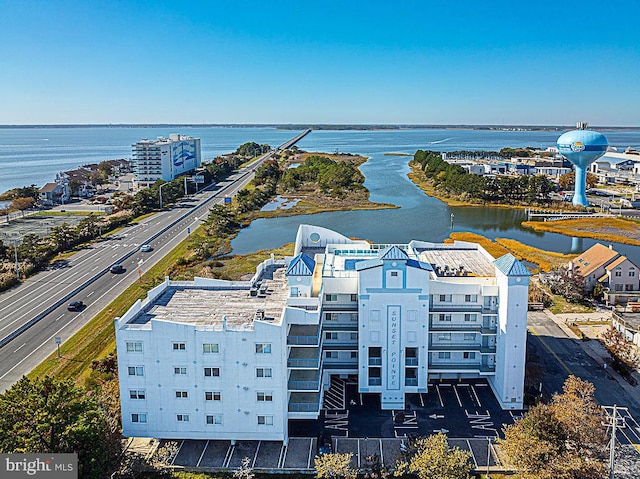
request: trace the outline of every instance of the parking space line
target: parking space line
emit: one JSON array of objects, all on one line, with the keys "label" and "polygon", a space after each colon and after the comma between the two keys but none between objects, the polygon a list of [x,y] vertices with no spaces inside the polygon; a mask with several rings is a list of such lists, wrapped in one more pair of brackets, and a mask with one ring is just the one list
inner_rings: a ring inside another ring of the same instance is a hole
[{"label": "parking space line", "polygon": [[202,452],[200,456],[196,465],[196,467],[200,467],[199,466],[204,455],[207,449],[209,444],[209,440],[208,439]]},{"label": "parking space line", "polygon": [[380,448],[380,452],[381,464],[384,469],[384,458],[383,447],[382,438],[380,438],[379,441]]},{"label": "parking space line", "polygon": [[422,407],[424,408],[425,406],[422,393],[419,393],[419,395],[421,406]]},{"label": "parking space line", "polygon": [[482,404],[477,394],[473,385],[471,385],[471,391],[472,391],[478,406],[481,407],[482,407]]},{"label": "parking space line", "polygon": [[281,446],[280,456],[278,462],[278,468],[280,469],[284,468],[288,446],[283,443],[282,448]]},{"label": "parking space line", "polygon": [[460,407],[463,407],[460,397],[457,391],[457,389],[455,385],[453,385],[453,389],[455,393],[456,397]]},{"label": "parking space line", "polygon": [[358,468],[362,467],[361,466],[361,462],[360,445],[360,440],[358,437],[357,442],[357,454]]},{"label": "parking space line", "polygon": [[476,461],[475,455],[468,439],[466,439],[467,445],[468,443],[469,451],[470,451],[474,462],[477,469],[479,467],[478,464],[477,459]]},{"label": "parking space line", "polygon": [[229,467],[229,463],[235,449],[235,444],[230,444],[230,445],[223,461],[223,466],[221,466],[225,468]]},{"label": "parking space line", "polygon": [[311,468],[311,461],[313,453],[313,441],[314,440],[310,439],[309,453],[308,458],[308,468]]},{"label": "parking space line", "polygon": [[177,452],[176,453],[172,459],[171,464],[173,467],[175,460],[179,454],[184,443],[184,440],[183,440],[180,445]]},{"label": "parking space line", "polygon": [[436,389],[441,407],[445,408],[444,407],[443,400],[441,395],[440,390],[438,385],[435,385]]},{"label": "parking space line", "polygon": [[253,468],[255,467],[255,463],[257,459],[257,457],[261,444],[262,441],[258,441],[258,443],[251,467]]}]

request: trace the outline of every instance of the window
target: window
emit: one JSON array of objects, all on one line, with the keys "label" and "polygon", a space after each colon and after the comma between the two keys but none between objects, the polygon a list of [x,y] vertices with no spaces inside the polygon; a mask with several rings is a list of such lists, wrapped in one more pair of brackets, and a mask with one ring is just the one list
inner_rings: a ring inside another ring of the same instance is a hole
[{"label": "window", "polygon": [[465,313],[464,317],[464,321],[467,322],[473,322],[477,321],[477,316],[478,315],[474,314]]},{"label": "window", "polygon": [[338,314],[336,313],[326,313],[325,316],[325,320],[328,321],[337,321],[338,319]]},{"label": "window", "polygon": [[439,314],[438,320],[441,322],[445,322],[446,321],[450,322],[451,320],[451,315],[449,314]]},{"label": "window", "polygon": [[358,295],[356,294],[351,294],[350,297],[350,301],[353,302],[357,302],[358,300]]},{"label": "window", "polygon": [[142,366],[129,366],[128,369],[128,375],[131,376],[144,376],[144,367]]},{"label": "window", "polygon": [[463,358],[466,359],[475,359],[475,352],[463,352]]},{"label": "window", "polygon": [[631,270],[630,270],[628,274],[629,277],[634,277],[635,275],[635,271]]},{"label": "window", "polygon": [[222,415],[206,415],[206,424],[209,425],[221,425],[222,423]]},{"label": "window", "polygon": [[352,351],[350,353],[350,358],[353,359],[357,359],[358,356],[357,353],[358,352]]},{"label": "window", "polygon": [[448,294],[440,294],[439,297],[440,302],[452,302],[452,295]]},{"label": "window", "polygon": [[390,274],[391,277],[396,277],[398,276],[398,272],[396,271],[391,271]]},{"label": "window", "polygon": [[217,391],[206,391],[205,394],[205,400],[210,401],[220,401],[221,399],[221,392]]},{"label": "window", "polygon": [[219,345],[216,343],[204,343],[203,346],[203,353],[219,353]]},{"label": "window", "polygon": [[176,351],[182,351],[186,350],[186,343],[180,342],[174,342],[173,345],[173,350]]},{"label": "window", "polygon": [[615,276],[617,277],[621,277],[622,276],[622,272],[620,270],[616,270],[615,272]]},{"label": "window", "polygon": [[189,422],[189,415],[187,414],[177,414],[176,417],[177,421],[180,422]]},{"label": "window", "polygon": [[438,354],[438,358],[441,359],[450,359],[450,352],[439,352]]},{"label": "window", "polygon": [[337,294],[325,294],[325,301],[328,302],[337,302]]},{"label": "window", "polygon": [[270,368],[257,368],[256,371],[256,377],[261,378],[268,378],[272,377],[272,369]]},{"label": "window", "polygon": [[130,399],[146,399],[146,395],[145,390],[129,390],[130,395]]},{"label": "window", "polygon": [[175,397],[178,398],[188,398],[188,391],[175,391]]},{"label": "window", "polygon": [[358,333],[354,332],[350,333],[350,339],[354,341],[357,341],[358,339]]},{"label": "window", "polygon": [[219,377],[220,375],[220,368],[218,367],[205,367],[204,370],[204,376],[207,377]]},{"label": "window", "polygon": [[358,321],[358,313],[350,313],[350,321]]},{"label": "window", "polygon": [[325,354],[325,358],[330,359],[334,358],[338,358],[338,352],[336,351],[326,351]]},{"label": "window", "polygon": [[147,421],[147,417],[146,413],[132,413],[131,416],[131,422],[134,423],[146,423]]},{"label": "window", "polygon": [[257,421],[258,425],[273,425],[273,416],[271,415],[258,415],[257,417]]},{"label": "window", "polygon": [[325,339],[330,340],[337,340],[338,338],[338,333],[336,332],[326,332],[325,335]]},{"label": "window", "polygon": [[142,352],[143,350],[142,342],[126,342],[126,351],[129,352]]},{"label": "window", "polygon": [[368,378],[369,386],[379,386],[382,384],[381,375],[381,368],[377,367],[370,367],[369,370],[368,374]]},{"label": "window", "polygon": [[272,393],[273,392],[257,392],[257,401],[262,402],[270,402],[273,400]]},{"label": "window", "polygon": [[438,336],[438,340],[443,341],[447,341],[451,340],[451,333],[439,333]]},{"label": "window", "polygon": [[477,302],[478,299],[477,295],[465,295],[465,302]]},{"label": "window", "polygon": [[464,341],[475,341],[476,339],[476,334],[474,333],[464,333]]},{"label": "window", "polygon": [[261,354],[270,354],[271,352],[271,343],[259,343],[255,344],[255,349],[256,353]]},{"label": "window", "polygon": [[185,367],[174,367],[174,375],[186,375],[187,373],[187,368]]}]

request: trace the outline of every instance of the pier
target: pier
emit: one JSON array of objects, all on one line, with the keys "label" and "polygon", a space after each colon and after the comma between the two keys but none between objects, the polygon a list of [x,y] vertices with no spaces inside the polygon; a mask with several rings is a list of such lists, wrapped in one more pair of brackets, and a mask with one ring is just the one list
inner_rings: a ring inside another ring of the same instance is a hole
[{"label": "pier", "polygon": [[546,211],[538,211],[527,209],[528,220],[532,220],[553,221],[570,219],[593,218],[597,218],[612,217],[612,214],[596,213],[563,212],[561,211],[552,212]]}]

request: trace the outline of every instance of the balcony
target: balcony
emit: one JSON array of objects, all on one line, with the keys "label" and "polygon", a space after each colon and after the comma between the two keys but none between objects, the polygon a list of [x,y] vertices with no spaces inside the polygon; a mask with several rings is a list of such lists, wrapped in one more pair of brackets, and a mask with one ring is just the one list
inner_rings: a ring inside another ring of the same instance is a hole
[{"label": "balcony", "polygon": [[320,362],[319,358],[290,358],[287,362],[287,367],[293,369],[318,369],[320,366]]},{"label": "balcony", "polygon": [[497,308],[489,308],[482,305],[470,303],[457,304],[449,303],[432,303],[429,307],[430,312],[472,312],[493,315],[497,315]]},{"label": "balcony", "polygon": [[320,409],[319,393],[291,393],[289,398],[288,411],[291,412],[310,412],[317,413]]},{"label": "balcony", "polygon": [[416,357],[406,357],[405,360],[405,365],[408,366],[418,366],[418,358]]},{"label": "balcony", "polygon": [[495,372],[495,365],[484,365],[472,362],[462,363],[454,363],[448,362],[438,363],[430,362],[428,366],[428,372],[431,373],[440,371],[445,372],[449,372],[453,371],[460,372],[470,372],[491,373]]},{"label": "balcony", "polygon": [[429,342],[429,351],[479,351],[484,354],[491,354],[496,352],[496,346],[483,345],[478,343],[467,342],[469,343],[433,343]]},{"label": "balcony", "polygon": [[320,343],[320,333],[318,325],[292,325],[289,331],[289,335],[287,337],[287,345],[312,346],[318,347]]},{"label": "balcony", "polygon": [[431,331],[449,331],[472,332],[478,332],[485,335],[492,335],[497,334],[497,328],[495,325],[490,327],[482,325],[481,323],[468,321],[469,322],[459,323],[448,321],[443,321],[433,320],[429,326]]},{"label": "balcony", "polygon": [[418,378],[405,378],[405,386],[413,386],[417,387],[418,385]]},{"label": "balcony", "polygon": [[369,366],[381,366],[382,364],[382,358],[380,357],[370,357],[368,361]]},{"label": "balcony", "polygon": [[358,303],[356,302],[334,303],[336,302],[325,302],[323,305],[323,312],[358,312]]},{"label": "balcony", "polygon": [[288,390],[293,391],[304,391],[315,392],[320,390],[320,378],[319,371],[315,370],[292,370],[289,376],[288,386]]},{"label": "balcony", "polygon": [[369,378],[368,381],[368,385],[371,386],[381,386],[382,384],[382,379],[380,378]]}]

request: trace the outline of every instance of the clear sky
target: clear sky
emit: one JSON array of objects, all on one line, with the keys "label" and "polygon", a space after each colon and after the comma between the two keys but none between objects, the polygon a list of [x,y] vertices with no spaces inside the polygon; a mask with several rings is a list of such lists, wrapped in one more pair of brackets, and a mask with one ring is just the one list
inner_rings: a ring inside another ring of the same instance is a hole
[{"label": "clear sky", "polygon": [[583,119],[593,125],[640,125],[640,0],[529,1],[453,0],[390,1],[225,0],[195,1],[0,0],[0,124],[107,123],[251,123],[478,124],[569,125]]}]

